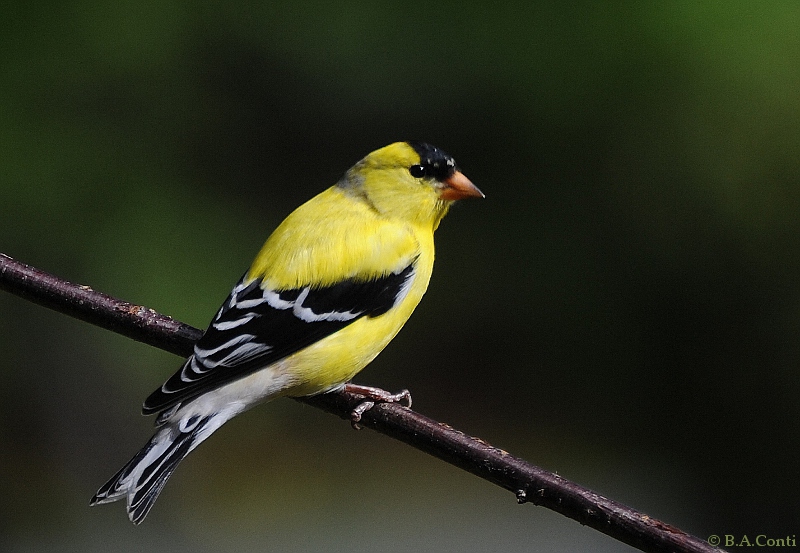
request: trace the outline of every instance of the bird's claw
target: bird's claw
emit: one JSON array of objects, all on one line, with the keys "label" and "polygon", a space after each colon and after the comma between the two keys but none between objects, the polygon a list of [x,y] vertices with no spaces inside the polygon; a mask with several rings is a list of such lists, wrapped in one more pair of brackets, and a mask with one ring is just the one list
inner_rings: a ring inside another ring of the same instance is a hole
[{"label": "bird's claw", "polygon": [[352,425],[354,429],[361,429],[359,423],[364,413],[374,407],[375,403],[405,403],[406,407],[410,408],[412,404],[411,394],[406,388],[397,393],[393,394],[387,391],[374,387],[351,384],[346,384],[344,391],[366,397],[366,399],[357,405],[351,412],[350,416]]},{"label": "bird's claw", "polygon": [[367,411],[373,407],[375,403],[369,400],[365,400],[357,405],[350,413],[351,424],[354,430],[360,430],[361,426],[358,424],[362,417],[363,413]]}]

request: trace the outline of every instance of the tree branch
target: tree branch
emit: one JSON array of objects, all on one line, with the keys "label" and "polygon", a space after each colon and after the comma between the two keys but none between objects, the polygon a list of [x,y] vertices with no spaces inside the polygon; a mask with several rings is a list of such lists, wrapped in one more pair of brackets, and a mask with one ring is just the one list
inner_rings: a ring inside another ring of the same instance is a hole
[{"label": "tree branch", "polygon": [[[395,403],[383,403],[365,412],[360,424],[399,440],[511,491],[520,503],[528,502],[551,509],[643,551],[658,552],[720,552],[705,541],[600,495],[470,436]],[[44,306],[184,357],[191,354],[193,345],[203,333],[199,330],[147,308],[119,300],[93,290],[87,286],[76,285],[24,264],[0,252],[0,288]],[[351,411],[362,400],[361,396],[340,392],[298,399],[303,402],[349,420]]]}]

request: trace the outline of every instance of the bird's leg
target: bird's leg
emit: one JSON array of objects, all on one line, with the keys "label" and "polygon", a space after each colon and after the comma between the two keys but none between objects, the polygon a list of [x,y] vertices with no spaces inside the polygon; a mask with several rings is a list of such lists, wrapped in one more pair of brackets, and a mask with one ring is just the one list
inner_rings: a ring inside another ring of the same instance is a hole
[{"label": "bird's leg", "polygon": [[349,383],[344,385],[344,391],[350,393],[360,395],[377,402],[392,403],[400,402],[406,400],[406,407],[411,407],[412,402],[409,390],[404,389],[399,392],[394,394],[380,388]]},{"label": "bird's leg", "polygon": [[356,429],[360,429],[359,422],[363,414],[374,406],[376,402],[389,403],[397,403],[405,401],[407,407],[411,407],[412,401],[410,393],[407,389],[402,390],[398,393],[394,394],[379,388],[348,383],[344,387],[344,391],[359,395],[364,396],[365,400],[358,404],[351,412],[351,424]]}]

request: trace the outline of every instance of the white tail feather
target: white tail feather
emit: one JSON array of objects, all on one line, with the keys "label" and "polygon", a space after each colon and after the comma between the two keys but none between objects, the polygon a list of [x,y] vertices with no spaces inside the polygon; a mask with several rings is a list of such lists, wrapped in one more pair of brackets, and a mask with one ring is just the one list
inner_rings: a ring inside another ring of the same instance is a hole
[{"label": "white tail feather", "polygon": [[226,418],[213,414],[205,417],[194,415],[184,419],[179,419],[159,429],[146,445],[115,475],[104,485],[100,488],[91,501],[91,505],[107,503],[126,498],[128,515],[132,523],[139,524],[146,517],[166,482],[182,459],[225,422]]}]

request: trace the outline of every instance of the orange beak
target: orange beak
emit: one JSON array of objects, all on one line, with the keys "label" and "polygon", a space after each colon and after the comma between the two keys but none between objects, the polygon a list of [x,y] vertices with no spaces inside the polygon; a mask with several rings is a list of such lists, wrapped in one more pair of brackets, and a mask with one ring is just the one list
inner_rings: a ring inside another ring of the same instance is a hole
[{"label": "orange beak", "polygon": [[442,200],[451,201],[472,197],[481,198],[486,197],[464,174],[457,170],[453,175],[441,181],[444,186],[439,195]]}]

